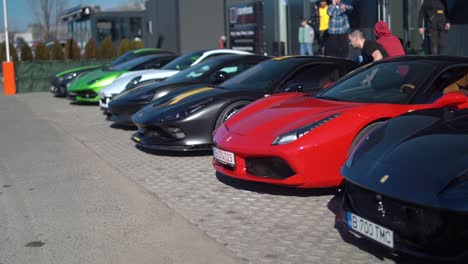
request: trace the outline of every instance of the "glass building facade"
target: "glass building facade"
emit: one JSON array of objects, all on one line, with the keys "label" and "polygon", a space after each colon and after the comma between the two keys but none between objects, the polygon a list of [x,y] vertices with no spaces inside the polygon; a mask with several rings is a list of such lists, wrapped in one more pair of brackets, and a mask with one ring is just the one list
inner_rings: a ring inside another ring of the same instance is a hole
[{"label": "glass building facade", "polygon": [[126,11],[102,12],[94,10],[90,7],[77,7],[69,10],[61,17],[62,21],[67,22],[68,32],[68,37],[76,40],[81,49],[83,48],[90,38],[92,38],[99,43],[106,37],[110,37],[115,44],[126,38],[130,40],[138,39],[142,39],[145,22],[144,23],[145,11]]},{"label": "glass building facade", "polygon": [[97,41],[102,41],[105,37],[109,36],[113,40],[130,39],[141,38],[143,29],[143,16],[136,16],[132,14],[128,14],[128,16],[121,14],[119,16],[103,14],[99,14],[92,18],[92,23],[96,26],[92,29],[94,29],[95,37]]},{"label": "glass building facade", "polygon": [[85,19],[87,20],[82,20],[70,21],[68,24],[68,38],[72,38],[76,41],[80,48],[84,48],[84,47],[87,42],[91,37],[91,23],[89,19]]}]

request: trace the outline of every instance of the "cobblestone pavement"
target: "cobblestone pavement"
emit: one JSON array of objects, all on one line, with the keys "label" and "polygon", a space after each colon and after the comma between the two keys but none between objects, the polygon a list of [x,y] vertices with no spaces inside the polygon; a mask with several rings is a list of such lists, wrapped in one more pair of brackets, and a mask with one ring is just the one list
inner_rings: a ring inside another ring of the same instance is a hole
[{"label": "cobblestone pavement", "polygon": [[50,123],[61,132],[72,136],[87,146],[109,164],[152,193],[170,208],[174,210],[215,240],[225,246],[228,251],[243,258],[249,263],[381,263],[406,262],[388,255],[379,248],[347,234],[340,223],[335,223],[334,213],[337,209],[340,195],[336,190],[297,190],[237,181],[216,174],[211,164],[211,157],[208,152],[201,155],[164,155],[160,153],[147,153],[137,149],[130,139],[133,130],[112,127],[110,122],[106,121],[97,106],[71,105],[68,100],[55,98],[46,93],[20,94],[15,98],[25,103],[38,116]]}]

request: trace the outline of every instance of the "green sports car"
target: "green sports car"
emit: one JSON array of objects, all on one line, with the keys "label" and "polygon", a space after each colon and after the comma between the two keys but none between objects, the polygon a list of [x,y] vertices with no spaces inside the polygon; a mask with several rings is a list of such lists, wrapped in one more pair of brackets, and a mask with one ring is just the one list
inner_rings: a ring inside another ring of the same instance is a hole
[{"label": "green sports car", "polygon": [[81,103],[98,103],[100,99],[98,95],[101,89],[110,84],[121,75],[127,72],[150,69],[158,69],[177,57],[176,55],[166,54],[157,54],[155,55],[149,55],[141,57],[113,66],[107,67],[90,72],[75,80],[67,87],[67,96],[70,100]]},{"label": "green sports car", "polygon": [[[51,87],[50,92],[59,97],[63,97],[67,95],[66,86],[73,81],[78,77],[89,72],[105,67],[106,66],[100,65],[91,65],[89,66],[85,66],[74,68],[69,69],[57,72],[50,74],[50,79]],[[155,48],[143,48],[140,49],[129,51],[124,54],[113,61],[107,66],[115,66],[121,63],[143,56],[154,54],[173,54],[175,53],[166,50]]]}]

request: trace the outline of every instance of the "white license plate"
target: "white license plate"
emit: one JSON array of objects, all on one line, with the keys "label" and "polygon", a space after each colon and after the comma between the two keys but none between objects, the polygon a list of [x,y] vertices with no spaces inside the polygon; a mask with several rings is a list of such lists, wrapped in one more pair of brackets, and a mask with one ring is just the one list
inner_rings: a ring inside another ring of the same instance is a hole
[{"label": "white license plate", "polygon": [[394,248],[393,231],[372,222],[349,212],[347,214],[347,223],[349,228],[369,238],[389,247]]},{"label": "white license plate", "polygon": [[224,164],[225,164],[233,166],[235,165],[235,157],[234,153],[222,150],[215,147],[213,147],[213,155],[216,160]]}]

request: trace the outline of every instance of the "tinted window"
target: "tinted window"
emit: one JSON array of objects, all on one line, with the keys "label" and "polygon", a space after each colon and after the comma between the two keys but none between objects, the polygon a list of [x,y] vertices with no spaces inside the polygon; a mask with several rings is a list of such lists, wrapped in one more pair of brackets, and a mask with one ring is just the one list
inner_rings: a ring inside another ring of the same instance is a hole
[{"label": "tinted window", "polygon": [[152,60],[137,66],[131,70],[135,70],[154,69],[159,69],[166,64],[171,61],[171,57],[159,57]]},{"label": "tinted window", "polygon": [[143,56],[145,57],[139,57],[134,59],[117,65],[109,68],[110,70],[114,70],[118,71],[123,70],[131,70],[138,69],[139,66],[143,65],[147,62],[154,59],[153,57],[149,57]]},{"label": "tinted window", "polygon": [[452,92],[457,92],[462,93],[468,95],[468,67],[455,67],[447,70],[441,73],[433,82],[430,89],[425,92],[422,96],[422,103],[431,103],[433,102],[443,95]]},{"label": "tinted window", "polygon": [[343,72],[339,66],[335,64],[315,64],[304,67],[297,72],[282,85],[276,92],[281,92],[290,86],[299,85],[302,87],[304,92],[311,92],[316,91],[334,82],[340,78],[343,74]]},{"label": "tinted window", "polygon": [[226,89],[239,90],[263,90],[265,91],[273,85],[279,82],[290,74],[291,70],[298,66],[302,62],[295,60],[288,59],[284,60],[271,60],[263,62],[239,74],[227,81],[221,84],[222,88]]},{"label": "tinted window", "polygon": [[221,56],[230,55],[230,53],[215,53],[213,54],[212,54],[208,56],[205,58],[203,59],[205,60],[207,59],[216,57]]},{"label": "tinted window", "polygon": [[112,62],[111,66],[115,66],[116,65],[133,59],[139,56],[131,51],[129,51],[122,55],[118,58]]},{"label": "tinted window", "polygon": [[390,62],[377,64],[364,70],[348,76],[346,79],[321,92],[318,96],[327,99],[342,101],[347,101],[373,103],[390,103],[403,104],[407,103],[426,80],[434,74],[436,66],[423,61],[410,61],[408,62]]},{"label": "tinted window", "polygon": [[190,81],[201,78],[207,73],[218,67],[222,62],[214,60],[209,60],[203,62],[199,64],[184,70],[172,76],[167,79],[166,80],[170,82],[179,82]]},{"label": "tinted window", "polygon": [[203,55],[204,51],[198,51],[196,52],[188,53],[188,54],[180,56],[163,67],[162,69],[169,70],[183,70],[191,66],[193,62],[194,62]]}]

